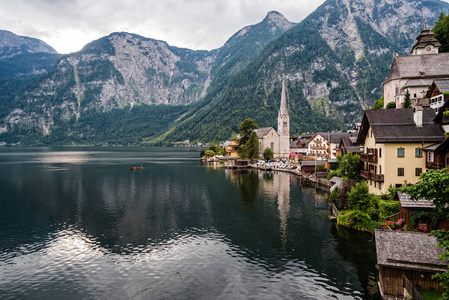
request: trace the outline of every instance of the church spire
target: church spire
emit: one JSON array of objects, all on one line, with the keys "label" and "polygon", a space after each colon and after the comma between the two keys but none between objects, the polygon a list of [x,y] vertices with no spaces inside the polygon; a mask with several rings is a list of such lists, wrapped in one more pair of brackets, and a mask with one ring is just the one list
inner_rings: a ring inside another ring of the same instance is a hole
[{"label": "church spire", "polygon": [[281,102],[279,114],[281,116],[285,114],[288,114],[288,110],[286,97],[285,86],[285,77],[283,74],[282,91],[281,98]]}]

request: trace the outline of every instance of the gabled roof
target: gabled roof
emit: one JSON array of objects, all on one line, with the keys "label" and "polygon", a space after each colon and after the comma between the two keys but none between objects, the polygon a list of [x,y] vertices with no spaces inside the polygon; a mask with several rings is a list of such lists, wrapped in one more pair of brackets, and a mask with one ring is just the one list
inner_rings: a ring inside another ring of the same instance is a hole
[{"label": "gabled roof", "polygon": [[401,207],[408,208],[423,208],[432,209],[436,207],[433,203],[433,201],[422,198],[416,200],[412,200],[410,195],[406,193],[398,192],[397,191],[397,196],[396,196],[400,202]]},{"label": "gabled roof", "polygon": [[345,136],[341,137],[341,141],[340,142],[339,147],[343,147],[342,146],[347,150],[345,151],[355,153],[360,153],[361,151],[361,145],[357,143],[357,135],[355,134],[351,134],[351,136]]},{"label": "gabled roof", "polygon": [[273,128],[274,131],[274,128],[272,127],[262,127],[264,128],[259,128],[255,130],[258,137],[258,138],[262,138],[266,136]]},{"label": "gabled roof", "polygon": [[405,231],[394,231],[388,230],[384,231],[377,229],[375,231],[375,238],[377,258],[377,264],[380,266],[396,268],[429,271],[436,271],[443,272],[447,271],[447,262],[440,260],[439,256],[445,251],[437,246],[436,238],[425,233]]},{"label": "gabled roof", "polygon": [[402,142],[406,143],[429,142],[437,143],[443,141],[444,137],[444,132],[440,126],[434,123],[435,113],[430,107],[423,107],[423,127],[417,127],[414,121],[414,108],[400,109],[390,109],[366,110],[363,117],[361,129],[358,136],[357,143],[364,144],[366,136],[370,127],[372,129],[376,143],[383,143]]},{"label": "gabled roof", "polygon": [[423,79],[434,78],[449,77],[449,53],[439,53],[437,54],[416,55],[398,56],[395,57],[386,80],[385,83],[395,79],[404,78],[410,78]]},{"label": "gabled roof", "polygon": [[310,161],[302,161],[300,162],[301,166],[310,166],[321,165],[325,165],[326,161],[324,160],[312,160]]},{"label": "gabled roof", "polygon": [[402,88],[403,90],[408,87],[427,87],[433,84],[433,79],[409,79]]}]

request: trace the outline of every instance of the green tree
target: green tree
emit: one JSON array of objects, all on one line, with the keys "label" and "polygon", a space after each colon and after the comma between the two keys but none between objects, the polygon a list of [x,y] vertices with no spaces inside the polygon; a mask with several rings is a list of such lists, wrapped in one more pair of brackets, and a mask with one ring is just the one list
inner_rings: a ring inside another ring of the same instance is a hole
[{"label": "green tree", "polygon": [[240,157],[245,158],[251,158],[249,159],[257,158],[259,154],[258,152],[259,144],[257,135],[255,131],[258,127],[258,126],[252,119],[248,118],[243,121],[239,127],[240,135],[239,145],[240,145],[239,151],[238,153]]},{"label": "green tree", "polygon": [[390,102],[386,105],[386,109],[391,109],[394,108],[392,109],[396,108],[396,105],[394,101],[391,102]]},{"label": "green tree", "polygon": [[209,150],[212,150],[213,151],[215,155],[223,155],[225,154],[225,150],[217,143],[213,143],[209,146]]},{"label": "green tree", "polygon": [[[436,210],[449,218],[449,170],[448,168],[440,170],[431,170],[420,175],[420,181],[414,185],[402,188],[401,190],[409,194],[414,201],[420,198],[432,199]],[[446,250],[440,257],[443,261],[449,257],[449,231],[441,230],[432,231],[431,235],[437,237],[437,245]],[[445,299],[449,299],[449,269],[448,271],[434,275],[434,278],[438,279],[445,290],[443,297]]]},{"label": "green tree", "polygon": [[203,153],[207,156],[214,156],[215,155],[214,151],[209,149],[210,150],[207,150]]},{"label": "green tree", "polygon": [[433,32],[435,32],[435,37],[442,45],[439,49],[440,52],[449,52],[449,15],[445,15],[442,11],[439,17],[439,18],[439,19],[435,24],[435,25],[432,29]]},{"label": "green tree", "polygon": [[351,180],[360,181],[361,179],[360,172],[362,168],[362,163],[360,159],[360,155],[349,152],[342,157],[337,155],[338,167],[336,170],[331,172],[328,177],[329,178],[336,176],[342,177],[345,180]]},{"label": "green tree", "polygon": [[402,105],[402,108],[409,108],[413,107],[411,105],[411,100],[409,91],[408,88],[405,95],[405,99]]},{"label": "green tree", "polygon": [[272,149],[269,147],[268,147],[264,149],[263,156],[266,161],[268,161],[272,159],[274,154]]},{"label": "green tree", "polygon": [[372,108],[373,109],[384,109],[384,97],[382,94],[382,97],[378,100],[377,100]]}]

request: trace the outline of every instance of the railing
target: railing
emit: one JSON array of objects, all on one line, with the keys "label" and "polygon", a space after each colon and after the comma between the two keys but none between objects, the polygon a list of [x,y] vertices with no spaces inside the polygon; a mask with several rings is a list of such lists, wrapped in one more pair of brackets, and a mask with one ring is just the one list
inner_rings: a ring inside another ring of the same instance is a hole
[{"label": "railing", "polygon": [[445,165],[444,163],[430,162],[426,162],[426,168],[429,169],[442,169],[446,166]]},{"label": "railing", "polygon": [[371,179],[377,182],[384,182],[384,174],[376,174],[372,172],[374,171],[366,170],[361,170],[361,177],[365,178],[366,179]]},{"label": "railing", "polygon": [[361,161],[366,162],[373,163],[377,163],[378,159],[376,154],[366,153],[362,153],[361,156]]},{"label": "railing", "polygon": [[[404,274],[403,277],[403,286],[411,298],[411,299],[416,300],[424,300],[424,299],[410,281]],[[405,296],[404,298],[406,298]]]},{"label": "railing", "polygon": [[361,177],[366,178],[364,179],[369,179],[369,171],[365,170],[361,170]]}]

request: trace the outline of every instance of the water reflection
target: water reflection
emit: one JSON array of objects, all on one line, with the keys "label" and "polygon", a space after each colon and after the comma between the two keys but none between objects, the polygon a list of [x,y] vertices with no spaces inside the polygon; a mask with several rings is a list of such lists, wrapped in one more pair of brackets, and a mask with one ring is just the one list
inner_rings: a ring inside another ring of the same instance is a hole
[{"label": "water reflection", "polygon": [[[49,157],[52,153],[23,156],[0,155],[0,189],[2,209],[0,216],[0,292],[5,298],[126,299],[132,298],[141,299],[220,299],[248,298],[267,299],[297,299],[364,298],[372,292],[369,266],[345,256],[345,248],[358,246],[358,239],[342,243],[327,218],[328,211],[323,193],[305,186],[296,177],[286,173],[257,172],[257,170],[233,171],[198,163],[196,153],[184,152],[177,163],[162,164],[164,160],[175,161],[176,154],[159,151],[125,153],[86,151],[83,163],[74,163],[64,158],[50,162],[28,163],[43,156]],[[129,165],[142,163],[146,166],[142,172],[129,172]],[[177,276],[171,277],[177,270],[182,274],[184,282]],[[366,243],[367,255],[375,255]],[[147,289],[155,284],[157,289]]]}]

